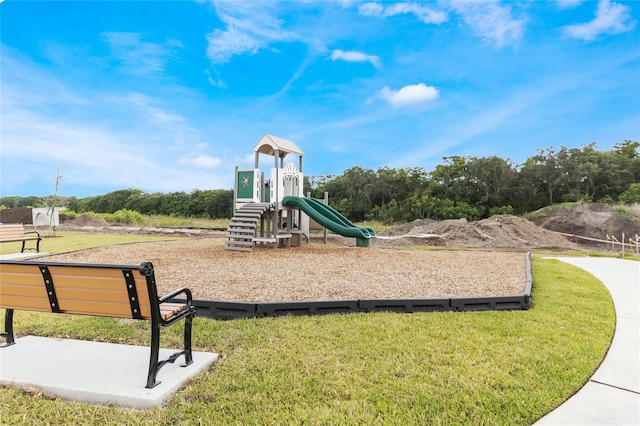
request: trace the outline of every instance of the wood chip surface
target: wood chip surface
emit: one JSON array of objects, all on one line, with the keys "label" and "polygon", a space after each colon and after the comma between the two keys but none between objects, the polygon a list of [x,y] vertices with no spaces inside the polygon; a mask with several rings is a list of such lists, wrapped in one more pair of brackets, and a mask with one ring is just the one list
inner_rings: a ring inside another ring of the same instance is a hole
[{"label": "wood chip surface", "polygon": [[526,256],[524,252],[433,250],[405,250],[376,247],[352,247],[338,244],[306,243],[299,247],[273,249],[259,246],[249,253],[224,250],[225,238],[183,238],[175,241],[164,241],[107,246],[47,257],[42,260],[73,262],[132,264],[150,261],[154,264],[159,292],[163,294],[180,287],[190,288],[195,299],[249,302],[272,302],[401,298],[447,298],[522,295],[526,286]]}]

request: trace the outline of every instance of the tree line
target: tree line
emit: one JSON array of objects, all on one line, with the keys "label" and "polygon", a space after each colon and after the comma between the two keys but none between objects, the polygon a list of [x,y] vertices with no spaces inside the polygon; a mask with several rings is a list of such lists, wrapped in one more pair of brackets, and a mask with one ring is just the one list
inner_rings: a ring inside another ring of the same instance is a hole
[{"label": "tree line", "polygon": [[[640,142],[625,140],[608,151],[600,151],[594,143],[571,149],[565,147],[540,149],[522,164],[515,164],[510,160],[497,157],[448,156],[443,158],[443,162],[430,172],[420,168],[394,168],[384,167],[374,170],[356,166],[345,170],[342,175],[304,176],[304,191],[317,198],[323,198],[323,193],[328,191],[330,205],[353,221],[375,220],[387,223],[408,222],[417,219],[430,219],[439,220],[457,218],[476,220],[496,214],[523,214],[555,203],[585,201],[583,202],[631,203],[640,202]],[[131,188],[85,198],[61,197],[61,204],[76,212],[114,213],[120,210],[131,210],[146,215],[160,215],[205,218],[230,218],[233,214],[233,190],[195,190],[191,192],[149,193]],[[0,197],[0,207],[39,207],[47,200],[39,197]]]},{"label": "tree line", "polygon": [[[163,193],[147,193],[138,189],[131,188],[109,192],[104,195],[92,196],[83,198],[71,197],[60,197],[59,205],[78,213],[86,213],[90,212],[111,214],[121,210],[134,211],[144,215],[159,215],[179,217],[210,218],[231,218],[233,211],[233,190],[194,190],[190,193],[181,192]],[[44,206],[45,197],[22,197],[13,196],[0,198],[0,206],[8,208],[23,207],[37,207]]]},{"label": "tree line", "polygon": [[321,198],[324,191],[329,193],[330,205],[354,221],[373,220],[389,223],[408,222],[417,219],[430,219],[439,220],[457,218],[476,220],[496,214],[522,214],[556,203],[581,201],[585,202],[630,203],[640,202],[640,142],[625,140],[608,151],[599,151],[594,143],[571,149],[565,147],[540,149],[522,164],[515,164],[510,160],[497,157],[448,156],[443,158],[444,162],[429,173],[421,168],[408,168],[396,169],[385,167],[374,170],[356,167],[345,170],[342,175],[312,176],[308,183],[314,197]]}]

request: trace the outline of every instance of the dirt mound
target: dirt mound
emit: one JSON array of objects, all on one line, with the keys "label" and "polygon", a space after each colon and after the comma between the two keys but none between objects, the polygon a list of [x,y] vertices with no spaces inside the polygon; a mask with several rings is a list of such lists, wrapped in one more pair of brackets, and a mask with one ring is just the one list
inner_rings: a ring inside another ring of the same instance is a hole
[{"label": "dirt mound", "polygon": [[465,219],[447,220],[437,222],[417,221],[411,222],[410,226],[405,225],[379,237],[381,243],[402,244],[423,244],[456,247],[527,249],[578,249],[576,244],[550,230],[545,229],[526,219],[510,215],[497,215],[479,221],[469,222]]},{"label": "dirt mound", "polygon": [[66,226],[85,227],[106,227],[110,225],[105,219],[93,217],[87,214],[82,214],[75,218],[71,220],[67,220],[63,222]]},{"label": "dirt mound", "polygon": [[[540,209],[532,214],[532,219],[537,225],[549,230],[607,241],[609,235],[621,240],[623,232],[627,238],[640,233],[640,206],[613,206],[602,203],[576,203],[574,204],[553,206]],[[580,243],[589,245],[598,244],[588,240],[577,239]]]}]

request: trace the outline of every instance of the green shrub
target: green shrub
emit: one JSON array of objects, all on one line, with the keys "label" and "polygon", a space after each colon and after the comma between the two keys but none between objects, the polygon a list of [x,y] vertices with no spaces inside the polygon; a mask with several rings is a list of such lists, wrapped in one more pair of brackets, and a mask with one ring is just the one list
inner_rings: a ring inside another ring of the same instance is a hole
[{"label": "green shrub", "polygon": [[626,204],[631,204],[640,202],[640,183],[634,183],[629,186],[629,188],[619,196],[619,201]]},{"label": "green shrub", "polygon": [[507,214],[512,215],[514,214],[514,209],[511,205],[507,205],[507,206],[494,207],[489,209],[490,216],[497,215]]},{"label": "green shrub", "polygon": [[72,210],[65,210],[59,212],[60,214],[65,216],[69,218],[70,219],[76,219],[79,215],[80,214]]},{"label": "green shrub", "polygon": [[139,213],[135,211],[124,209],[119,210],[112,214],[100,214],[107,222],[113,223],[124,224],[129,224],[144,225],[145,221],[144,217]]}]

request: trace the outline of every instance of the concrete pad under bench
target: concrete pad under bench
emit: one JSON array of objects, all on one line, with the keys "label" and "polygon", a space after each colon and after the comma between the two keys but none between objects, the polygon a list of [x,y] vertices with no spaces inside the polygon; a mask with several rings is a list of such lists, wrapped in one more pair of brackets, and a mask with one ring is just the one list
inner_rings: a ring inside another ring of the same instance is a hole
[{"label": "concrete pad under bench", "polygon": [[[185,368],[181,366],[184,362],[184,357],[180,357],[174,364],[167,364],[159,372],[158,379],[161,383],[152,389],[145,388],[149,363],[149,347],[67,339],[27,336],[16,339],[16,345],[0,348],[0,385],[11,385],[25,389],[35,387],[49,394],[62,398],[96,404],[113,404],[117,406],[141,409],[148,409],[165,404],[185,383],[217,361],[219,354],[206,352],[193,352],[193,363]],[[160,357],[168,357],[176,349],[164,349],[160,348]]]},{"label": "concrete pad under bench", "polygon": [[0,255],[0,260],[7,260],[26,259],[44,256],[50,254],[47,252],[40,252],[36,253],[14,253],[4,254]]}]

